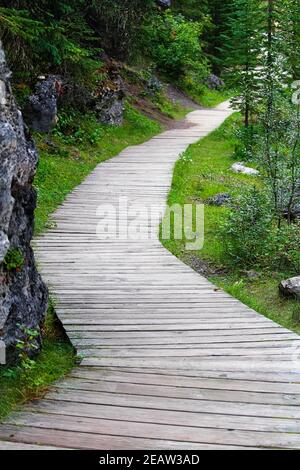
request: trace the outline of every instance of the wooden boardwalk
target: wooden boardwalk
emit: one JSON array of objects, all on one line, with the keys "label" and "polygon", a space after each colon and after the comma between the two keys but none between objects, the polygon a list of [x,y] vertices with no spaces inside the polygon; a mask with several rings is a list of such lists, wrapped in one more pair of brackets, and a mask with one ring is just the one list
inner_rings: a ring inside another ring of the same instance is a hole
[{"label": "wooden boardwalk", "polygon": [[[43,400],[26,406],[23,411],[14,414],[0,426],[0,449],[31,448],[38,445],[50,448],[103,449],[214,449],[279,448],[300,449],[300,337],[255,312],[214,286],[164,249],[156,237],[149,240],[101,240],[96,236],[97,208],[104,204],[119,204],[119,197],[128,198],[129,205],[135,203],[164,207],[171,181],[174,162],[186,147],[219,126],[230,113],[225,104],[215,109],[195,111],[188,116],[190,127],[168,131],[142,145],[128,148],[115,158],[100,165],[67,199],[55,214],[56,226],[36,241],[40,267],[57,300],[57,311],[67,333],[83,358],[81,365],[49,391]],[[159,220],[154,220],[156,234]],[[145,213],[141,221],[147,225]]]}]

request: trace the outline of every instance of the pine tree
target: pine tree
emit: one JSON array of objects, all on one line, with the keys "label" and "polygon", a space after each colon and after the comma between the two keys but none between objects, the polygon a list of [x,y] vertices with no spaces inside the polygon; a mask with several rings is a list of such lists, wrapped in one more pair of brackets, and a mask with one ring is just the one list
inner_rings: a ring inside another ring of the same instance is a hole
[{"label": "pine tree", "polygon": [[262,30],[263,14],[260,0],[233,0],[227,12],[227,19],[229,27],[228,32],[222,36],[224,44],[222,51],[222,57],[225,68],[226,77],[229,82],[237,92],[238,98],[232,101],[244,114],[244,123],[246,128],[250,127],[256,106],[258,96],[257,92],[259,85],[259,71],[262,35]]}]

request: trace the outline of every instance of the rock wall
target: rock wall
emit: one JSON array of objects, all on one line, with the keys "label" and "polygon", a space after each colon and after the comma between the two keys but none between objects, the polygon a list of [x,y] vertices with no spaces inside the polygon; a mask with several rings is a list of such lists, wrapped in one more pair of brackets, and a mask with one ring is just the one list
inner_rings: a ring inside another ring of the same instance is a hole
[{"label": "rock wall", "polygon": [[32,351],[38,352],[41,344],[41,338],[40,329],[44,319],[47,305],[47,290],[36,269],[33,253],[30,244],[33,235],[34,211],[36,204],[36,193],[32,185],[38,160],[37,152],[33,143],[23,122],[22,116],[15,103],[10,86],[10,73],[6,65],[4,51],[0,42],[0,340],[4,340],[7,348],[8,356],[13,358],[16,353],[14,346],[17,340],[26,338],[28,328],[36,330],[38,334],[35,341],[35,346]]}]

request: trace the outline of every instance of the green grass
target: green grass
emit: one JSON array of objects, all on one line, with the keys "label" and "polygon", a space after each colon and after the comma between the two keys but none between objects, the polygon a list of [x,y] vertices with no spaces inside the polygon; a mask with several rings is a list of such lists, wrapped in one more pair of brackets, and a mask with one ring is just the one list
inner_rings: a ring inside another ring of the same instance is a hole
[{"label": "green grass", "polygon": [[76,360],[73,348],[63,335],[54,315],[52,306],[50,306],[44,329],[44,339],[43,348],[41,353],[36,360],[32,369],[26,370],[19,366],[1,366],[0,371],[0,421],[10,413],[29,400],[33,400],[42,397],[53,382],[68,373],[75,364]]},{"label": "green grass", "polygon": [[175,102],[168,99],[164,93],[160,93],[154,100],[154,103],[161,112],[170,118],[177,120],[180,120],[184,118],[188,112],[192,111],[192,109],[187,108],[183,106],[178,102]]},{"label": "green grass", "polygon": [[185,84],[178,84],[179,88],[182,88],[188,95],[191,98],[197,103],[202,106],[208,108],[215,107],[225,101],[231,98],[234,94],[232,90],[226,90],[228,89],[220,90],[213,90],[203,86],[195,86],[192,82],[188,86]]},{"label": "green grass", "polygon": [[[299,302],[281,298],[278,291],[278,285],[280,281],[291,273],[283,272],[261,272],[258,279],[250,279],[246,272],[241,271],[231,263],[228,257],[224,240],[220,235],[218,230],[221,224],[228,218],[229,208],[205,205],[205,242],[202,250],[191,252],[185,250],[185,240],[162,240],[163,245],[179,258],[192,265],[195,259],[216,268],[224,274],[212,276],[213,282],[252,308],[282,325],[300,333]],[[190,146],[177,163],[175,167],[172,186],[168,199],[169,206],[175,203],[181,204],[203,202],[208,198],[220,192],[225,192],[235,196],[242,193],[248,186],[262,184],[257,178],[233,173],[230,168],[234,161],[234,153],[236,142],[235,131],[240,121],[240,117],[237,113],[232,116],[217,130],[198,142],[197,144]]]},{"label": "green grass", "polygon": [[134,109],[127,105],[124,126],[102,126],[97,123],[95,117],[91,114],[83,116],[79,114],[70,117],[66,115],[61,117],[62,123],[59,128],[63,131],[56,131],[51,138],[51,146],[47,144],[44,135],[35,135],[40,154],[40,160],[35,182],[38,193],[38,204],[36,212],[36,233],[39,233],[49,226],[49,216],[64,200],[67,195],[94,169],[96,165],[116,155],[125,147],[143,142],[161,131],[160,125],[144,116]]},{"label": "green grass", "polygon": [[197,95],[196,93],[193,97],[193,93],[192,92],[191,97],[195,99],[196,102],[207,108],[214,107],[227,100],[231,98],[232,96],[232,92],[227,90],[220,91],[216,90],[211,90],[207,88],[206,87],[203,94]]},{"label": "green grass", "polygon": [[288,300],[281,297],[278,293],[278,284],[286,275],[286,273],[262,273],[261,277],[255,280],[251,280],[246,276],[241,275],[241,273],[233,273],[226,276],[212,276],[211,280],[220,287],[222,288],[245,304],[281,325],[300,334],[300,310],[299,301],[295,300]]}]

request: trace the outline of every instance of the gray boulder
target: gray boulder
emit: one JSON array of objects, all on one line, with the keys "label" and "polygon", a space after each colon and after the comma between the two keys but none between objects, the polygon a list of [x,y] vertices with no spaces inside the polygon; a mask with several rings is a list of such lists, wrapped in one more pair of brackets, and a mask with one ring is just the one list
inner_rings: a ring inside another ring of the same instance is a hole
[{"label": "gray boulder", "polygon": [[103,124],[116,125],[122,125],[123,121],[124,113],[124,102],[125,94],[122,79],[117,75],[113,80],[109,81],[100,91],[98,95],[95,98],[95,107],[94,107],[98,121]]},{"label": "gray boulder", "polygon": [[23,110],[24,119],[29,127],[36,131],[43,132],[50,132],[57,122],[57,101],[62,89],[62,83],[58,76],[50,76],[46,78],[42,77],[35,88],[35,92],[33,95],[29,96]]},{"label": "gray boulder", "polygon": [[47,305],[47,290],[36,269],[33,253],[30,244],[33,232],[34,216],[34,211],[36,204],[36,194],[32,185],[38,160],[38,156],[34,145],[24,125],[22,116],[15,103],[10,86],[10,73],[7,67],[3,50],[0,42],[0,187],[0,338],[6,345],[9,357],[14,357],[16,340],[26,337],[26,328],[31,328],[37,331],[37,336],[35,341],[36,351],[40,349],[41,341],[40,328],[43,322]]},{"label": "gray boulder", "polygon": [[239,163],[235,163],[231,166],[231,170],[236,173],[240,173],[252,176],[257,176],[259,175],[259,171],[250,167],[245,166],[243,162],[237,162]]},{"label": "gray boulder", "polygon": [[163,85],[161,81],[154,75],[151,75],[149,79],[147,80],[146,84],[147,90],[150,95],[154,96],[159,93],[163,91]]},{"label": "gray boulder", "polygon": [[219,193],[208,199],[207,202],[210,205],[218,206],[222,206],[227,204],[230,203],[231,199],[231,196],[227,193]]},{"label": "gray boulder", "polygon": [[300,299],[300,276],[298,276],[282,281],[279,285],[279,289],[281,294],[285,297],[290,297]]},{"label": "gray boulder", "polygon": [[163,8],[170,8],[172,3],[171,0],[156,0],[157,5]]},{"label": "gray boulder", "polygon": [[225,84],[224,81],[217,76],[213,74],[211,74],[205,81],[205,83],[208,87],[210,89],[217,90],[223,88]]}]

